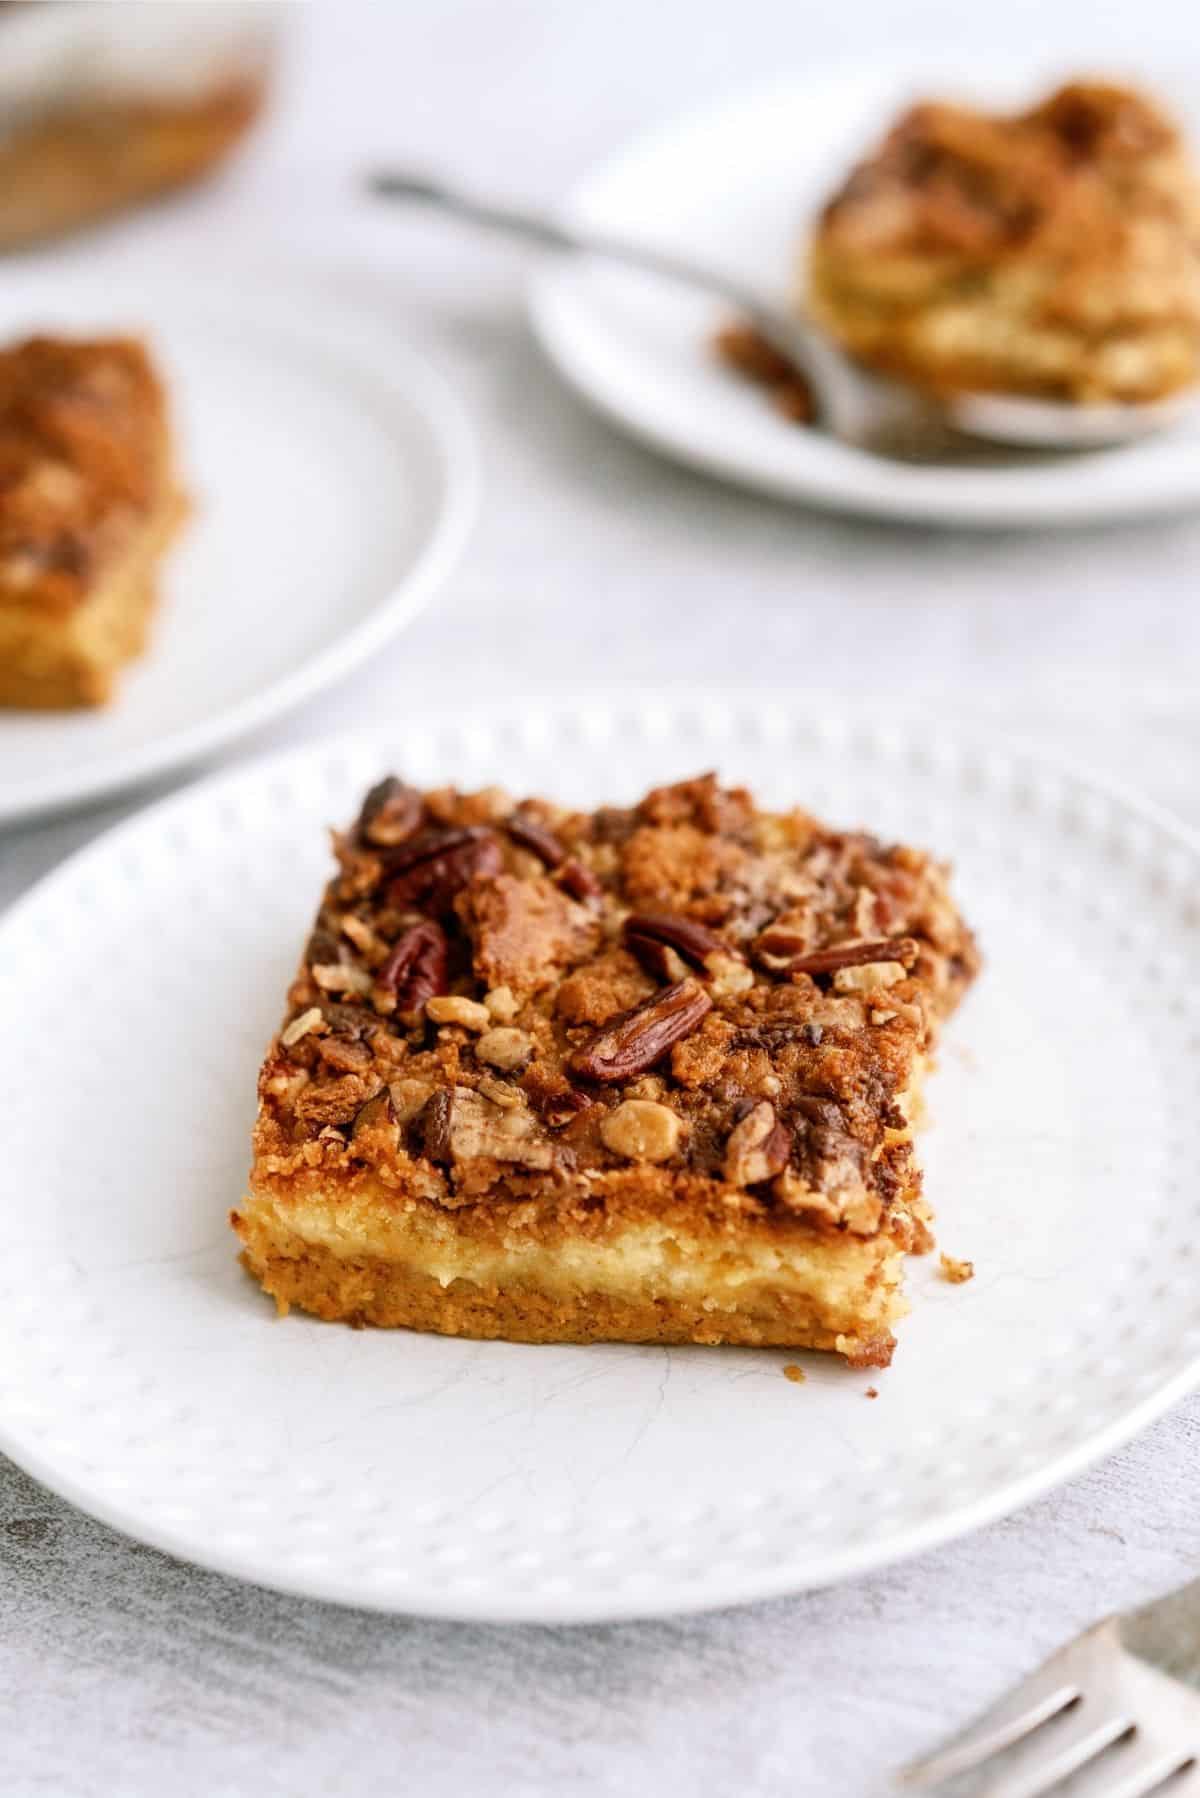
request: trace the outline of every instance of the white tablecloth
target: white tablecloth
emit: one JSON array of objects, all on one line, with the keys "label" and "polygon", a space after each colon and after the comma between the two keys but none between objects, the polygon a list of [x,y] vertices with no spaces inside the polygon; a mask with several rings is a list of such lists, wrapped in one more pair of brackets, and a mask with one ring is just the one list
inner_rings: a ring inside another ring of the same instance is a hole
[{"label": "white tablecloth", "polygon": [[[473,693],[621,683],[764,682],[893,695],[988,718],[1114,770],[1200,822],[1198,518],[1060,535],[971,537],[832,520],[736,493],[657,461],[584,411],[542,364],[521,318],[522,259],[436,222],[375,213],[354,194],[353,171],[374,155],[437,165],[545,199],[596,155],[663,114],[818,55],[941,43],[984,30],[955,0],[920,0],[896,28],[886,0],[818,10],[775,0],[605,0],[603,7],[538,0],[406,0],[405,6],[313,6],[300,15],[274,121],[222,184],[96,241],[89,255],[310,253],[391,309],[398,324],[461,388],[484,446],[483,513],[462,565],[431,610],[364,675],[247,747],[257,750],[391,715],[409,691],[460,703]],[[1061,1493],[952,1547],[839,1589],[704,1619],[566,1631],[470,1628],[361,1615],[254,1591],[138,1548],[74,1512],[0,1459],[0,1792],[93,1798],[391,1791],[443,1795],[688,1792],[752,1798],[864,1798],[886,1790],[888,1771],[1101,1609],[1138,1600],[1194,1574],[1200,1561],[1200,1402],[1192,1402]],[[1106,21],[1103,7],[1015,0],[990,16],[1008,45],[1106,43],[1185,51],[1192,7],[1160,0]],[[0,836],[0,905],[146,796]]]}]

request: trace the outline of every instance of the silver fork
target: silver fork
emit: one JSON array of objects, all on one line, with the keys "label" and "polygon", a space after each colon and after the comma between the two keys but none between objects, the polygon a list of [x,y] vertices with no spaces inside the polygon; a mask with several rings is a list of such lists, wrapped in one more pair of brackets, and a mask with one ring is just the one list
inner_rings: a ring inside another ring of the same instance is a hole
[{"label": "silver fork", "polygon": [[979,1794],[979,1798],[1038,1798],[1074,1774],[1070,1790],[1080,1798],[1149,1798],[1200,1798],[1200,1584],[1198,1580],[1138,1610],[1104,1619],[1051,1656],[1038,1670],[934,1754],[907,1767],[900,1777],[911,1788],[941,1787],[947,1792]]},{"label": "silver fork", "polygon": [[792,307],[778,304],[739,277],[674,252],[508,202],[482,198],[420,171],[378,168],[367,177],[368,190],[379,199],[430,206],[548,250],[601,257],[713,294],[746,320],[808,380],[817,428],[848,445],[909,462],[1011,461],[1019,451],[1067,452],[1135,438],[1174,422],[1188,402],[1184,400],[1101,407],[1037,400],[1012,395],[966,394],[938,402],[895,383],[869,378]]}]

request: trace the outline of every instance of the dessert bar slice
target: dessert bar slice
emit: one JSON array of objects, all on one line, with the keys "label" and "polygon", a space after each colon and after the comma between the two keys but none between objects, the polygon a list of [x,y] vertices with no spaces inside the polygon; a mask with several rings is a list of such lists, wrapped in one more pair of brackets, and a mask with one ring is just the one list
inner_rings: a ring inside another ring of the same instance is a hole
[{"label": "dessert bar slice", "polygon": [[117,669],[142,649],[155,600],[158,563],[184,510],[172,470],[163,388],[141,343],[124,339],[81,341],[36,336],[0,353],[0,706],[62,709],[99,704],[109,698]]},{"label": "dessert bar slice", "polygon": [[582,813],[498,793],[418,792],[392,777],[373,789],[347,835],[262,1074],[249,1193],[233,1217],[248,1268],[275,1299],[330,1319],[526,1341],[633,1341],[768,1344],[836,1350],[857,1366],[888,1363],[905,1254],[932,1241],[910,1134],[914,1105],[937,1030],[977,970],[975,944],[949,896],[945,869],[920,851],[825,827],[803,811],[773,814],[707,776],[653,791],[636,806]]},{"label": "dessert bar slice", "polygon": [[938,391],[990,390],[1081,402],[1140,402],[1161,399],[1200,380],[1200,174],[1178,129],[1151,100],[1134,90],[1093,82],[1069,83],[1026,112],[1000,115],[942,103],[920,104],[905,113],[824,209],[808,260],[805,306],[853,356],[887,373]]}]

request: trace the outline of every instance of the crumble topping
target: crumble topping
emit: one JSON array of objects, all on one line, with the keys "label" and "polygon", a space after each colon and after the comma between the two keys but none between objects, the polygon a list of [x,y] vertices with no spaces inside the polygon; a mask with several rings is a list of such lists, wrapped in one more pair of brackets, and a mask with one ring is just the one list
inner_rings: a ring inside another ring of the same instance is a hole
[{"label": "crumble topping", "polygon": [[394,776],[372,789],[353,828],[334,840],[338,862],[289,997],[289,1014],[261,1072],[258,1141],[262,1172],[283,1178],[307,1166],[368,1167],[386,1185],[418,1191],[446,1208],[496,1203],[570,1185],[585,1197],[617,1173],[662,1196],[701,1194],[867,1236],[907,1213],[920,1191],[905,1105],[940,1021],[953,1007],[978,967],[974,942],[948,897],[945,868],[921,852],[855,831],[831,831],[802,811],[771,815],[707,775],[653,791],[636,806],[579,813],[498,793],[417,792]]},{"label": "crumble topping", "polygon": [[143,346],[132,339],[73,341],[39,335],[0,352],[0,605],[13,604],[54,615],[67,613],[84,599],[99,567],[161,503],[165,479],[165,404],[163,391]]},{"label": "crumble topping", "polygon": [[974,1265],[971,1260],[958,1259],[942,1252],[939,1262],[939,1270],[942,1277],[948,1282],[956,1284],[968,1282],[974,1277]]}]

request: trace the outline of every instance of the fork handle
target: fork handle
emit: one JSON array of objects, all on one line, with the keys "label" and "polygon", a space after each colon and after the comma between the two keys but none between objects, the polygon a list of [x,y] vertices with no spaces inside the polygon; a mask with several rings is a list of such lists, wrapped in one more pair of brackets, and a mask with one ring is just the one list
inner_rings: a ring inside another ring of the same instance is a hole
[{"label": "fork handle", "polygon": [[712,292],[756,318],[767,309],[764,297],[733,276],[694,262],[689,258],[577,224],[568,225],[549,213],[503,201],[486,200],[422,172],[380,168],[367,177],[368,191],[382,199],[406,201],[433,207],[536,246],[563,252],[595,255]]}]

